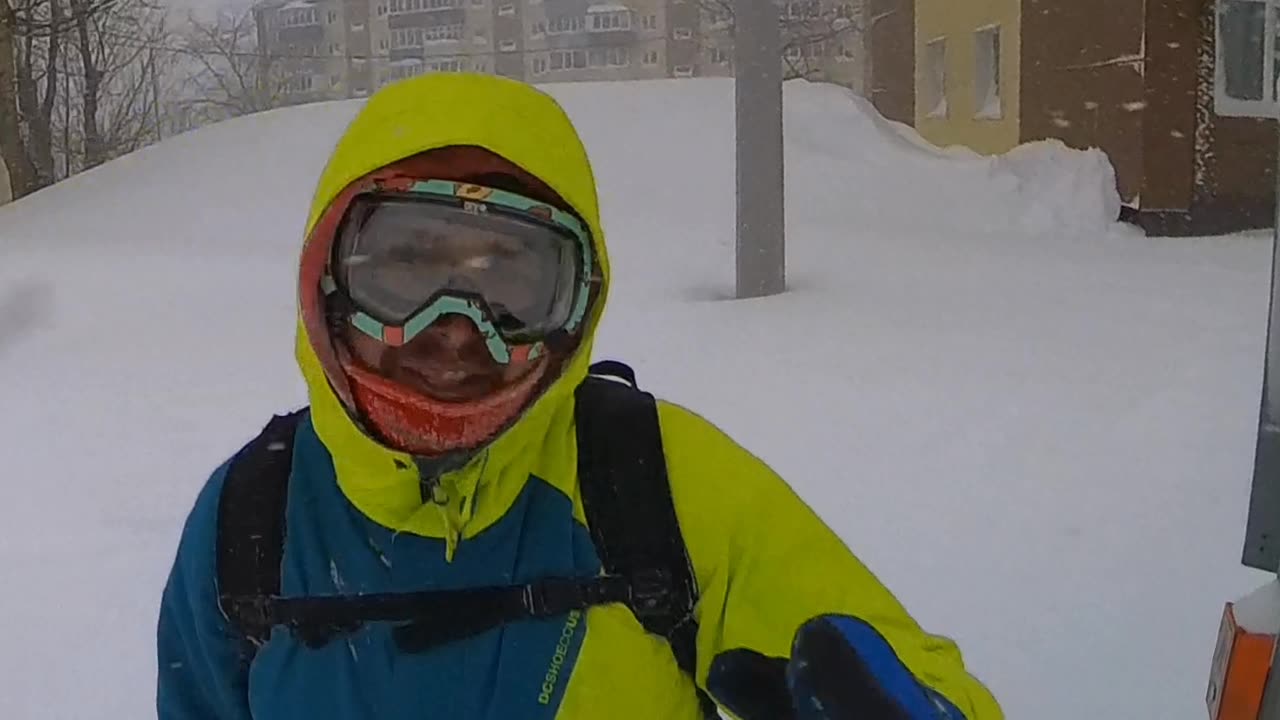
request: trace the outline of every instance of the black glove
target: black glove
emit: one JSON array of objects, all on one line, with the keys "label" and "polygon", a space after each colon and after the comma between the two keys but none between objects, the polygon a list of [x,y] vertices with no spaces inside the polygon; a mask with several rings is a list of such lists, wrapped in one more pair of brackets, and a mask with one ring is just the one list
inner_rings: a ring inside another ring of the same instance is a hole
[{"label": "black glove", "polygon": [[718,703],[743,720],[965,720],[962,714],[944,697],[919,683],[874,628],[855,617],[830,615],[817,617],[803,624],[795,635],[790,659],[765,656],[752,650],[738,649],[719,654],[713,661],[708,680],[708,689]]}]

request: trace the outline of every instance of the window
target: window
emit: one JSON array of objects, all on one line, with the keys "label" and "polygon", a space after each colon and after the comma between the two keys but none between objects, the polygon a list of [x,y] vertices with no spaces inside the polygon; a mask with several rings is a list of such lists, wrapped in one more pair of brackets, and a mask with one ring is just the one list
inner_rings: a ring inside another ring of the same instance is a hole
[{"label": "window", "polygon": [[691,40],[693,35],[692,32],[689,28],[675,28],[673,31],[673,38],[677,40]]},{"label": "window", "polygon": [[651,14],[646,16],[642,20],[642,27],[646,30],[654,30],[658,27],[656,14]]},{"label": "window", "polygon": [[551,70],[558,70],[581,69],[587,67],[587,63],[586,52],[582,50],[561,50],[551,52],[549,65]]},{"label": "window", "polygon": [[332,55],[339,55],[341,52],[341,45],[337,43],[331,43],[329,46],[329,53]]},{"label": "window", "polygon": [[458,58],[442,58],[440,59],[434,59],[427,62],[424,67],[429,71],[440,72],[462,72],[463,61]]},{"label": "window", "polygon": [[532,73],[535,75],[542,75],[546,73],[548,69],[548,60],[544,57],[534,57],[531,62],[532,68]]},{"label": "window", "polygon": [[517,47],[517,43],[513,40],[505,40],[500,42],[499,50],[503,52],[512,52],[516,51]]},{"label": "window", "polygon": [[316,8],[312,6],[302,7],[282,8],[279,12],[278,17],[280,26],[286,28],[320,24]]},{"label": "window", "polygon": [[289,78],[285,84],[285,91],[288,93],[301,93],[310,92],[313,88],[313,79],[311,75],[295,75]]},{"label": "window", "polygon": [[389,9],[390,14],[408,13],[426,10],[436,10],[462,7],[463,0],[390,0]]},{"label": "window", "polygon": [[998,119],[1002,117],[1001,76],[1001,38],[999,25],[978,30],[975,34],[975,75],[974,87],[975,117],[981,119]]},{"label": "window", "polygon": [[547,30],[547,25],[545,21],[539,21],[532,24],[530,28],[530,36],[534,38],[540,37],[546,34]]},{"label": "window", "polygon": [[330,75],[330,87],[336,87],[340,84],[341,78],[339,75]]},{"label": "window", "polygon": [[727,65],[730,61],[730,56],[726,49],[719,47],[712,47],[710,53],[710,59],[712,64],[719,65]]},{"label": "window", "polygon": [[478,73],[488,73],[488,65],[487,61],[483,60],[474,60],[473,63],[473,70]]},{"label": "window", "polygon": [[388,41],[384,38],[379,40],[379,48],[382,50],[386,50],[388,46]]},{"label": "window", "polygon": [[948,110],[947,103],[946,42],[945,38],[939,38],[926,45],[923,64],[922,107],[926,109],[926,117],[943,118],[947,116]]},{"label": "window", "polygon": [[387,12],[387,5],[378,5],[377,12],[378,16],[384,16]]},{"label": "window", "polygon": [[400,80],[416,76],[423,72],[425,67],[420,60],[408,60],[393,62],[387,73],[386,81],[391,81]]},{"label": "window", "polygon": [[327,14],[327,22],[331,24],[337,22],[338,15],[336,11],[329,11]]},{"label": "window", "polygon": [[591,21],[590,28],[591,32],[606,32],[631,29],[631,11],[611,11],[609,12],[591,12],[590,17]]},{"label": "window", "polygon": [[459,23],[453,24],[431,26],[423,29],[423,37],[424,43],[434,42],[455,41],[461,39],[463,34],[463,25]]},{"label": "window", "polygon": [[512,16],[516,14],[516,6],[513,4],[505,4],[499,7],[498,14],[500,16]]},{"label": "window", "polygon": [[851,3],[842,3],[836,7],[836,16],[838,19],[853,20],[855,17],[855,6]]},{"label": "window", "polygon": [[579,32],[583,30],[585,25],[585,19],[581,16],[564,16],[547,21],[546,33],[551,35],[567,33]]},{"label": "window", "polygon": [[1217,49],[1215,80],[1215,109],[1218,114],[1230,116],[1273,117],[1277,106],[1277,83],[1280,79],[1280,63],[1276,62],[1277,15],[1280,11],[1280,0],[1217,0]]},{"label": "window", "polygon": [[588,53],[588,66],[593,67],[623,67],[630,64],[629,50],[625,47],[615,47],[611,48],[599,48],[591,49]]},{"label": "window", "polygon": [[488,46],[488,39],[486,34],[482,31],[477,31],[474,35],[472,41],[474,45],[481,46]]},{"label": "window", "polygon": [[693,77],[693,70],[692,66],[684,65],[677,66],[672,70],[675,77]]},{"label": "window", "polygon": [[425,27],[414,27],[394,29],[391,32],[391,48],[396,49],[421,47],[427,44],[457,40],[462,37],[462,24],[457,24]]},{"label": "window", "polygon": [[659,64],[660,60],[660,53],[656,50],[648,50],[643,57],[643,65],[652,66]]},{"label": "window", "polygon": [[708,24],[713,29],[723,29],[732,25],[733,18],[731,10],[717,4],[717,5],[705,9]]}]

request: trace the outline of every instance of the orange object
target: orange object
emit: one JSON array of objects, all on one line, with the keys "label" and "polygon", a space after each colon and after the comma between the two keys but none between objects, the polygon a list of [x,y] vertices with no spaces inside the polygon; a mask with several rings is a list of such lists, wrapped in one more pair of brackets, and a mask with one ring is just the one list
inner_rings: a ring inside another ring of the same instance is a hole
[{"label": "orange object", "polygon": [[1276,641],[1276,635],[1246,631],[1237,622],[1233,603],[1227,603],[1224,609],[1216,648],[1214,653],[1206,698],[1210,720],[1258,720],[1265,685]]}]

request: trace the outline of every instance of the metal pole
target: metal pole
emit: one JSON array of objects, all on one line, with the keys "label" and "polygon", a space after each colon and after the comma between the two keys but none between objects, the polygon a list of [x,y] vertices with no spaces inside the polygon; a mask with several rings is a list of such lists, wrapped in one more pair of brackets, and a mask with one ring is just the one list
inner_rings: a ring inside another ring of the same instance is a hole
[{"label": "metal pole", "polygon": [[[1264,373],[1263,396],[1258,448],[1258,455],[1255,460],[1254,488],[1251,498],[1249,512],[1251,524],[1273,530],[1280,522],[1280,510],[1274,500],[1280,480],[1280,467],[1264,465],[1264,446],[1271,445],[1272,456],[1276,455],[1277,421],[1280,421],[1280,413],[1273,387],[1280,378],[1280,346],[1280,330],[1276,316],[1280,309],[1280,123],[1277,124],[1276,211],[1272,250],[1272,292]],[[1280,670],[1277,666],[1276,650],[1273,646],[1273,657],[1266,683],[1258,720],[1280,720]],[[1270,502],[1259,502],[1259,485],[1265,485],[1271,492],[1260,493]],[[1273,561],[1276,555],[1272,552],[1257,552],[1257,556],[1267,556]],[[1265,532],[1255,527],[1248,530],[1252,542],[1252,534]],[[1272,561],[1271,570],[1276,571],[1276,564]],[[1260,517],[1260,513],[1268,513],[1270,517]]]},{"label": "metal pole", "polygon": [[785,291],[783,117],[780,19],[778,7],[773,0],[736,0],[734,20],[737,232],[736,253],[736,293],[738,298],[760,297]]}]

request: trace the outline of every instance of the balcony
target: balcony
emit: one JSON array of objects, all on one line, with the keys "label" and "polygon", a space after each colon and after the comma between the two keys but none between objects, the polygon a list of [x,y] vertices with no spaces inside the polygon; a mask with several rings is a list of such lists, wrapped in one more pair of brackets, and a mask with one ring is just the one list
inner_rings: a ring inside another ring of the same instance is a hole
[{"label": "balcony", "polygon": [[388,0],[388,24],[390,28],[425,27],[460,24],[464,23],[466,19],[465,0]]},{"label": "balcony", "polygon": [[388,6],[388,15],[400,15],[416,13],[448,11],[461,9],[465,7],[465,0],[390,0]]},{"label": "balcony", "polygon": [[621,5],[602,4],[589,6],[585,20],[585,28],[588,33],[596,34],[601,33],[630,33],[634,26],[632,12],[628,7]]}]

